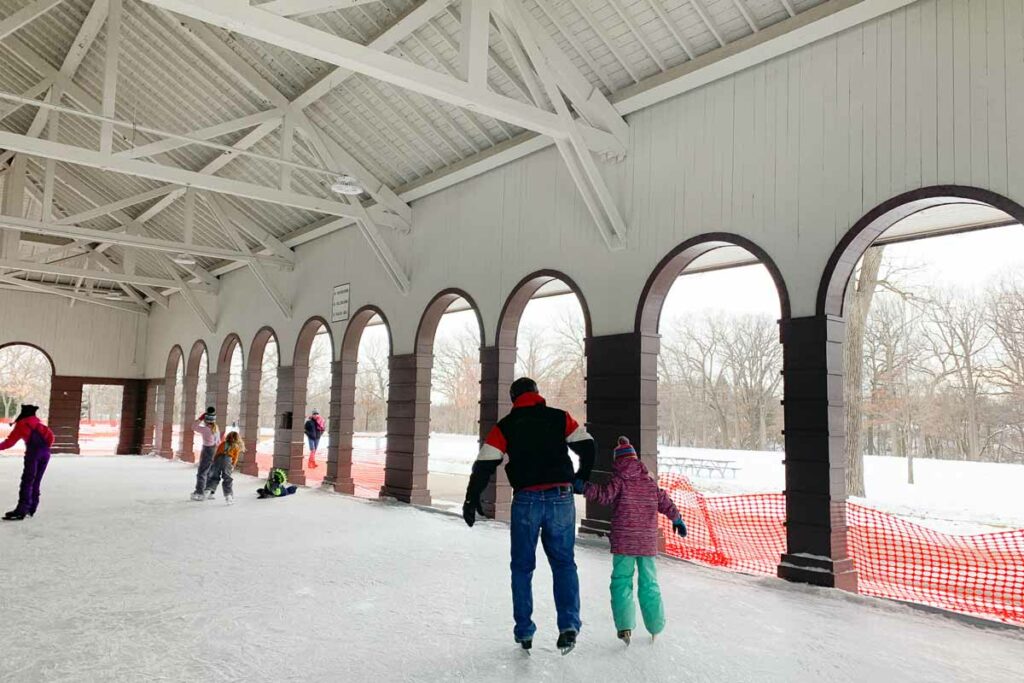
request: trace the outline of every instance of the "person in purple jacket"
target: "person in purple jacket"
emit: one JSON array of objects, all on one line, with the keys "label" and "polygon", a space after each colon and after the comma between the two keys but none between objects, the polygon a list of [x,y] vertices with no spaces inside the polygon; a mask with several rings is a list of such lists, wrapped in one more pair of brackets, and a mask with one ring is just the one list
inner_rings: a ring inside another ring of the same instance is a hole
[{"label": "person in purple jacket", "polygon": [[658,487],[627,438],[621,435],[614,451],[613,474],[606,484],[598,484],[576,480],[573,488],[588,499],[613,509],[610,538],[613,566],[610,588],[612,609],[618,637],[628,645],[636,622],[634,596],[634,568],[638,569],[638,598],[645,627],[654,639],[665,627],[664,610],[656,573],[655,560],[659,544],[657,513],[663,514],[671,520],[675,533],[686,536],[686,527],[680,514],[666,492]]}]

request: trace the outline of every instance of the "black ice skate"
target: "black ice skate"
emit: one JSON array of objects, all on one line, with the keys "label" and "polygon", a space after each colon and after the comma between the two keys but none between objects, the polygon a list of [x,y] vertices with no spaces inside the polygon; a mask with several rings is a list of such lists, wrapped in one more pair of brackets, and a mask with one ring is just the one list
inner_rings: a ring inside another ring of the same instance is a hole
[{"label": "black ice skate", "polygon": [[618,639],[622,640],[627,647],[630,645],[631,637],[631,630],[621,630],[617,632]]},{"label": "black ice skate", "polygon": [[557,646],[563,656],[568,654],[575,648],[577,635],[576,631],[568,630],[560,633],[559,637],[557,641]]},{"label": "black ice skate", "polygon": [[6,513],[3,517],[3,521],[20,521],[25,519],[26,514],[15,510]]},{"label": "black ice skate", "polygon": [[527,655],[531,654],[532,644],[532,639],[517,639],[516,642],[520,644],[521,648]]}]

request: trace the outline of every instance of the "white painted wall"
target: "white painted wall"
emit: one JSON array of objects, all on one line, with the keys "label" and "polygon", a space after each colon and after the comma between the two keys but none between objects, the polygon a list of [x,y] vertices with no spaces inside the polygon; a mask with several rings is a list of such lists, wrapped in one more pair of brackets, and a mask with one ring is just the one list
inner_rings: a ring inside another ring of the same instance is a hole
[{"label": "white painted wall", "polygon": [[146,354],[147,321],[144,316],[103,307],[78,303],[71,307],[66,299],[44,294],[0,289],[0,345],[17,342],[31,343],[45,350],[53,359],[56,374],[98,377],[134,378],[143,376]]},{"label": "white painted wall", "polygon": [[[286,322],[246,271],[226,275],[219,307],[206,298],[219,323],[217,335],[207,334],[178,296],[169,311],[156,309],[151,316],[147,376],[162,376],[169,348],[177,342],[186,350],[201,336],[214,351],[229,332],[239,332],[247,350],[255,330],[267,323],[279,332],[283,362],[289,363],[298,329],[311,314],[329,317],[332,286],[351,281],[353,310],[368,302],[382,307],[393,325],[395,352],[410,352],[421,312],[434,294],[445,287],[465,288],[481,306],[488,344],[493,343],[499,312],[512,287],[528,273],[547,267],[564,271],[581,286],[592,314],[595,335],[631,331],[642,286],[658,261],[684,239],[709,231],[738,233],[761,245],[778,264],[787,283],[794,316],[814,315],[819,278],[834,247],[851,225],[881,201],[911,189],[938,184],[973,185],[1024,201],[1024,0],[923,0],[901,10],[630,116],[631,142],[626,161],[602,165],[604,173],[629,226],[628,248],[612,254],[605,248],[557,152],[551,148],[415,202],[413,234],[386,236],[412,277],[413,294],[400,296],[353,228],[298,249],[298,268],[276,278],[295,308],[294,318]],[[343,325],[333,329],[338,347]]]}]

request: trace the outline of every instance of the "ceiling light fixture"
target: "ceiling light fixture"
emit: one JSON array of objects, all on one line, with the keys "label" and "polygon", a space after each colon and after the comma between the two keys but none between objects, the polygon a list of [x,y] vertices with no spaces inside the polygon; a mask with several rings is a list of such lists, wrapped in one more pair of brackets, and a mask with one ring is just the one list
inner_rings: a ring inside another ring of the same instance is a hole
[{"label": "ceiling light fixture", "polygon": [[105,300],[118,301],[122,300],[125,298],[122,292],[115,291],[111,291],[104,296]]},{"label": "ceiling light fixture", "polygon": [[173,262],[179,265],[186,266],[191,266],[196,265],[197,262],[195,257],[190,254],[186,253],[181,253],[172,257]]},{"label": "ceiling light fixture", "polygon": [[359,183],[356,178],[348,175],[341,175],[336,178],[330,189],[336,194],[348,196],[357,196],[363,193],[363,188]]}]

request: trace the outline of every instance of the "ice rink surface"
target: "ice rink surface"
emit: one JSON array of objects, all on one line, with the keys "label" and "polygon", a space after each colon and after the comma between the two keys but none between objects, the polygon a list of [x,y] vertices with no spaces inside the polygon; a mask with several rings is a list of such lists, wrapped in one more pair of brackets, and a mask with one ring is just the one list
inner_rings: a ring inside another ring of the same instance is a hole
[{"label": "ice rink surface", "polygon": [[[537,636],[533,657],[525,657],[512,642],[507,528],[490,522],[468,529],[460,519],[392,503],[370,502],[308,488],[283,500],[256,500],[256,479],[236,475],[236,503],[188,501],[195,477],[193,466],[149,457],[53,458],[45,481],[40,511],[35,519],[0,525],[0,681],[13,681],[690,681],[1021,681],[1024,669],[1024,632],[831,591],[742,576],[661,558],[659,571],[670,626],[654,645],[639,635],[627,651],[616,639],[606,592],[611,563],[607,550],[591,542],[578,547],[584,626],[577,649],[566,658],[557,654],[549,572],[541,559],[535,581]],[[0,457],[0,496],[12,508],[22,458]]]}]

